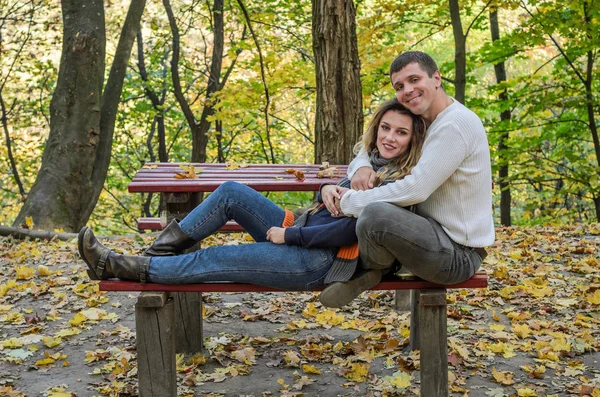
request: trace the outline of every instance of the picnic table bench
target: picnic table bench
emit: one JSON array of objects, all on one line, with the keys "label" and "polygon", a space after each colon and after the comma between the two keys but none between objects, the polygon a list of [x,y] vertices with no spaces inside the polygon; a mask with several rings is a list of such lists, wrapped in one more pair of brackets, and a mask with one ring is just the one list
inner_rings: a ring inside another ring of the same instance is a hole
[{"label": "picnic table bench", "polygon": [[[140,397],[173,397],[177,396],[176,353],[196,353],[202,350],[202,293],[215,292],[276,292],[280,290],[250,284],[230,283],[211,283],[176,285],[131,282],[116,280],[102,280],[99,287],[103,291],[115,291],[140,292],[135,308],[139,389]],[[337,182],[346,175],[347,166],[333,166],[324,172],[316,165],[291,165],[255,164],[249,165],[195,164],[190,169],[189,165],[170,163],[148,163],[138,171],[127,189],[133,193],[161,193],[164,205],[162,219],[152,218],[140,221],[162,228],[173,218],[181,219],[198,204],[203,193],[213,191],[225,181],[236,181],[260,191],[317,191],[323,182]],[[396,290],[396,304],[411,302],[410,349],[420,349],[421,396],[448,396],[448,384],[446,289],[457,288],[486,288],[488,281],[486,273],[481,270],[472,278],[462,283],[444,286],[417,279],[404,279],[387,277],[371,290]],[[229,223],[223,230],[238,232],[241,228],[236,223]],[[185,174],[195,177],[175,178],[178,173]],[[318,172],[325,174],[326,178],[317,177]],[[295,174],[286,170],[301,171]]]}]

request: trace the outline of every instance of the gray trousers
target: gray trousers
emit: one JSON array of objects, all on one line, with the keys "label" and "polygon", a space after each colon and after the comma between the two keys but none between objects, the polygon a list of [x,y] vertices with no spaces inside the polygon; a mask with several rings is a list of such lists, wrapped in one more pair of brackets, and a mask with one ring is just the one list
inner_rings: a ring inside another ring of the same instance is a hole
[{"label": "gray trousers", "polygon": [[423,217],[408,210],[389,203],[370,203],[359,216],[356,228],[358,237],[362,268],[388,270],[392,268],[396,260],[406,269],[418,277],[428,281],[443,284],[452,284],[464,281],[472,277],[480,267],[482,260],[478,253],[471,248],[463,246],[452,241],[444,231],[438,222],[430,218]]}]

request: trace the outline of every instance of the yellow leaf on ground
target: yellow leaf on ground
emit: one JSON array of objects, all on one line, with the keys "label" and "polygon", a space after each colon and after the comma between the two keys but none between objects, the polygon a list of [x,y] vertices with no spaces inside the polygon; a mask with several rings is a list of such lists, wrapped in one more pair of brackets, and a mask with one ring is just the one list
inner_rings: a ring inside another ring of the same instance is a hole
[{"label": "yellow leaf on ground", "polygon": [[27,226],[28,229],[33,229],[34,225],[32,218],[32,217],[27,216],[29,217],[26,217],[25,222]]},{"label": "yellow leaf on ground", "polygon": [[25,265],[16,268],[16,279],[19,280],[26,280],[32,278],[35,274],[35,269],[32,268]]},{"label": "yellow leaf on ground", "polygon": [[24,342],[19,338],[11,338],[9,339],[1,342],[3,348],[8,348],[12,349],[19,348],[23,346],[24,346]]},{"label": "yellow leaf on ground", "polygon": [[514,380],[514,374],[510,372],[506,371],[498,371],[494,368],[492,368],[492,373],[494,378],[496,382],[505,385],[511,385],[515,383]]},{"label": "yellow leaf on ground", "polygon": [[298,367],[296,366],[298,366],[300,362],[300,358],[296,352],[289,350],[291,351],[286,351],[283,355],[285,361],[288,366]]},{"label": "yellow leaf on ground", "polygon": [[344,375],[344,377],[350,380],[357,382],[362,382],[366,381],[367,375],[368,375],[369,365],[364,364],[360,363],[353,363],[351,366],[351,370]]},{"label": "yellow leaf on ground", "polygon": [[521,389],[516,389],[519,397],[536,397],[537,395],[535,391],[529,388],[523,388]]},{"label": "yellow leaf on ground", "polygon": [[53,348],[61,344],[62,342],[61,338],[59,337],[55,338],[49,337],[43,337],[43,339],[42,340],[44,345],[49,348]]},{"label": "yellow leaf on ground", "polygon": [[303,366],[302,364],[302,369],[305,373],[316,374],[320,375],[321,373],[321,371],[317,368],[315,366],[311,365],[304,364]]},{"label": "yellow leaf on ground", "polygon": [[318,310],[315,305],[311,302],[310,302],[305,308],[302,313],[304,317],[313,317],[317,315],[318,314]]},{"label": "yellow leaf on ground", "polygon": [[316,322],[322,325],[335,326],[341,324],[344,320],[344,315],[339,315],[332,311],[326,310],[316,315]]},{"label": "yellow leaf on ground", "polygon": [[550,345],[553,351],[558,352],[562,351],[569,352],[571,351],[571,343],[563,337],[559,337],[554,340],[550,343]]},{"label": "yellow leaf on ground", "polygon": [[74,394],[69,391],[68,391],[61,387],[53,387],[47,392],[47,396],[50,397],[72,397]]},{"label": "yellow leaf on ground", "polygon": [[87,317],[80,312],[81,313],[76,313],[73,318],[73,319],[70,320],[69,323],[74,326],[78,326],[85,322],[87,319]]},{"label": "yellow leaf on ground", "polygon": [[585,299],[588,302],[594,305],[600,305],[600,289],[598,289],[592,294],[588,294]]},{"label": "yellow leaf on ground", "polygon": [[464,359],[467,360],[469,359],[469,354],[467,349],[463,346],[461,346],[459,340],[456,338],[449,338],[449,344],[452,349]]},{"label": "yellow leaf on ground", "polygon": [[52,274],[48,268],[49,267],[47,267],[43,265],[39,265],[37,270],[39,275],[42,276],[49,276]]},{"label": "yellow leaf on ground", "polygon": [[43,366],[52,364],[56,361],[53,358],[49,357],[46,358],[41,360],[38,360],[36,363],[37,366]]},{"label": "yellow leaf on ground", "polygon": [[511,329],[519,338],[524,339],[528,337],[531,333],[531,330],[527,324],[514,324]]},{"label": "yellow leaf on ground", "polygon": [[408,374],[402,371],[398,371],[393,374],[393,375],[389,377],[385,377],[384,379],[389,381],[392,385],[393,386],[398,389],[405,389],[411,386],[411,375]]}]

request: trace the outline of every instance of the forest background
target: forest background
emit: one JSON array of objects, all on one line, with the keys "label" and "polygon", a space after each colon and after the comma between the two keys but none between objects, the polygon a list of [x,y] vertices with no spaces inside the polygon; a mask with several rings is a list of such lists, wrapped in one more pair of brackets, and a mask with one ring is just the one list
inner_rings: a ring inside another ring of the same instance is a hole
[{"label": "forest background", "polygon": [[[598,138],[600,77],[600,3],[596,0],[558,1],[393,0],[322,1],[180,0],[146,1],[0,0],[0,116],[4,144],[0,146],[0,224],[73,231],[87,223],[105,235],[136,230],[135,219],[140,216],[157,216],[160,198],[127,193],[127,185],[137,170],[147,161],[263,163],[348,163],[352,147],[376,105],[394,95],[388,76],[389,63],[404,50],[428,51],[439,63],[447,92],[476,112],[485,121],[494,171],[494,211],[496,223],[522,225],[600,221],[600,143]],[[289,194],[274,197],[281,205],[292,207],[307,203],[307,195]]]}]

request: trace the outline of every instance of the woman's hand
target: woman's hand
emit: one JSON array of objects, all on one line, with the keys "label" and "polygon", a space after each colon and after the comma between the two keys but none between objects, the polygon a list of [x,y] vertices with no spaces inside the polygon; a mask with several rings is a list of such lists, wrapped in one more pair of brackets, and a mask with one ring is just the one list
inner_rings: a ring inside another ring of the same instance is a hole
[{"label": "woman's hand", "polygon": [[321,190],[321,197],[326,207],[332,216],[336,217],[340,216],[344,216],[340,206],[340,201],[342,197],[349,189],[345,188],[335,185],[324,185]]},{"label": "woman's hand", "polygon": [[364,166],[358,169],[353,176],[351,180],[351,188],[355,190],[368,190],[373,188],[376,178],[376,172],[372,168]]},{"label": "woman's hand", "polygon": [[285,242],[285,228],[277,227],[271,227],[271,228],[267,230],[266,238],[273,243],[278,244],[284,244]]}]

